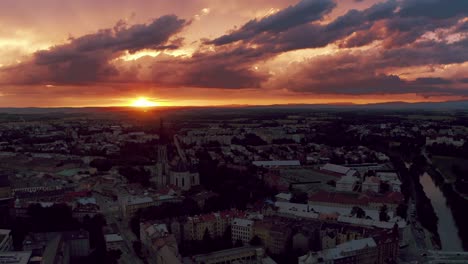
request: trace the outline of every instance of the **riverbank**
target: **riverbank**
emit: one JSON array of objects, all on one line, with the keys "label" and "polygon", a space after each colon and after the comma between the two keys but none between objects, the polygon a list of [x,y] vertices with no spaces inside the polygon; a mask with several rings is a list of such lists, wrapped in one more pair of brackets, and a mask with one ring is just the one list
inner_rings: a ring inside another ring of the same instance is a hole
[{"label": "riverbank", "polygon": [[466,214],[466,210],[468,207],[468,200],[466,200],[464,196],[459,195],[454,189],[452,184],[446,182],[444,177],[433,165],[429,165],[427,171],[428,174],[435,184],[443,194],[445,200],[446,200],[445,204],[450,208],[450,213],[452,214],[455,224],[458,229],[458,235],[461,240],[462,244],[462,249],[468,250],[468,225],[465,224],[468,223],[468,214]]}]

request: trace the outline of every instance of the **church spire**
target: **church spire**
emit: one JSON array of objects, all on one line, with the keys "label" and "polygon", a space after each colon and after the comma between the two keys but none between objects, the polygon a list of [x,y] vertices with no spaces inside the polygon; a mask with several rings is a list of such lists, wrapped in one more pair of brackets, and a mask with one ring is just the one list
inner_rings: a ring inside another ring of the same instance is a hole
[{"label": "church spire", "polygon": [[166,132],[164,128],[163,120],[164,119],[160,118],[160,122],[159,135],[160,141],[159,139],[160,144],[166,144],[168,143]]}]

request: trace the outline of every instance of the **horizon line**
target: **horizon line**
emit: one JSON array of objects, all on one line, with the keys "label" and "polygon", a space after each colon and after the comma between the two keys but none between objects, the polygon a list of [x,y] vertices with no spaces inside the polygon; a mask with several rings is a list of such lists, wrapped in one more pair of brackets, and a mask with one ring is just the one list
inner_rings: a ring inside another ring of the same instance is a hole
[{"label": "horizon line", "polygon": [[211,105],[174,105],[141,107],[137,107],[129,105],[115,105],[77,106],[20,106],[18,107],[14,106],[0,107],[0,109],[56,109],[67,108],[72,109],[95,108],[118,108],[141,109],[157,109],[180,108],[204,108],[223,107],[227,108],[246,107],[264,107],[287,106],[309,106],[313,105],[318,106],[360,106],[373,105],[398,103],[407,104],[436,103],[445,103],[468,102],[468,98],[467,100],[458,100],[436,101],[406,101],[402,100],[398,101],[376,102],[363,103],[343,102],[319,103],[302,103],[268,104],[233,104]]}]

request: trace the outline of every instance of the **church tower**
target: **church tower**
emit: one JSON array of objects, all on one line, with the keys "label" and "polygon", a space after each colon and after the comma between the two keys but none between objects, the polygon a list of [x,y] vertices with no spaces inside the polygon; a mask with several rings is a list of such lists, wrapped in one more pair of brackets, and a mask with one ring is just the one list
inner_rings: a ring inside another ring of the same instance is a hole
[{"label": "church tower", "polygon": [[164,129],[162,118],[160,122],[159,143],[157,149],[157,153],[156,174],[154,178],[153,176],[153,181],[156,183],[157,187],[164,187],[169,184],[169,165],[167,151],[168,140],[167,135]]}]

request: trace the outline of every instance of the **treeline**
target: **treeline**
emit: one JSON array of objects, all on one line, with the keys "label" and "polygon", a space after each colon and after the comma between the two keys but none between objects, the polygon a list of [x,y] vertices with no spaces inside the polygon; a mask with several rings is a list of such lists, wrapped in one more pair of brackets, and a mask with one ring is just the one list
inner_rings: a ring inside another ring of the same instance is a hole
[{"label": "treeline", "polygon": [[447,203],[450,208],[459,232],[459,235],[462,241],[464,250],[468,250],[468,225],[465,224],[468,223],[468,214],[465,212],[468,207],[468,200],[456,193],[453,188],[451,184],[446,184],[443,176],[437,171],[432,168],[430,171],[430,175],[434,181],[437,186],[441,189],[444,195],[447,200]]},{"label": "treeline", "polygon": [[438,232],[438,217],[434,209],[430,200],[426,195],[420,182],[420,177],[425,171],[427,163],[424,156],[418,155],[420,156],[415,157],[409,169],[406,166],[403,160],[399,157],[394,156],[391,158],[396,170],[399,171],[402,182],[402,192],[406,199],[413,197],[416,204],[417,217],[422,226],[434,234],[436,242],[440,245],[440,238]]},{"label": "treeline", "polygon": [[67,204],[58,204],[48,207],[44,207],[39,204],[31,204],[28,208],[26,217],[17,217],[11,226],[13,243],[15,250],[22,250],[24,238],[30,233],[55,232],[73,231],[83,229],[89,231],[90,246],[92,250],[91,255],[86,258],[86,263],[112,263],[113,259],[107,258],[106,250],[106,246],[102,229],[106,224],[105,218],[101,215],[96,215],[92,217],[86,216],[80,221],[72,217],[72,210]]},{"label": "treeline", "polygon": [[427,146],[427,150],[433,155],[443,156],[447,156],[460,158],[464,158],[468,159],[468,142],[466,142],[463,146],[459,147],[452,145],[444,144],[440,144],[436,143],[430,146]]}]

